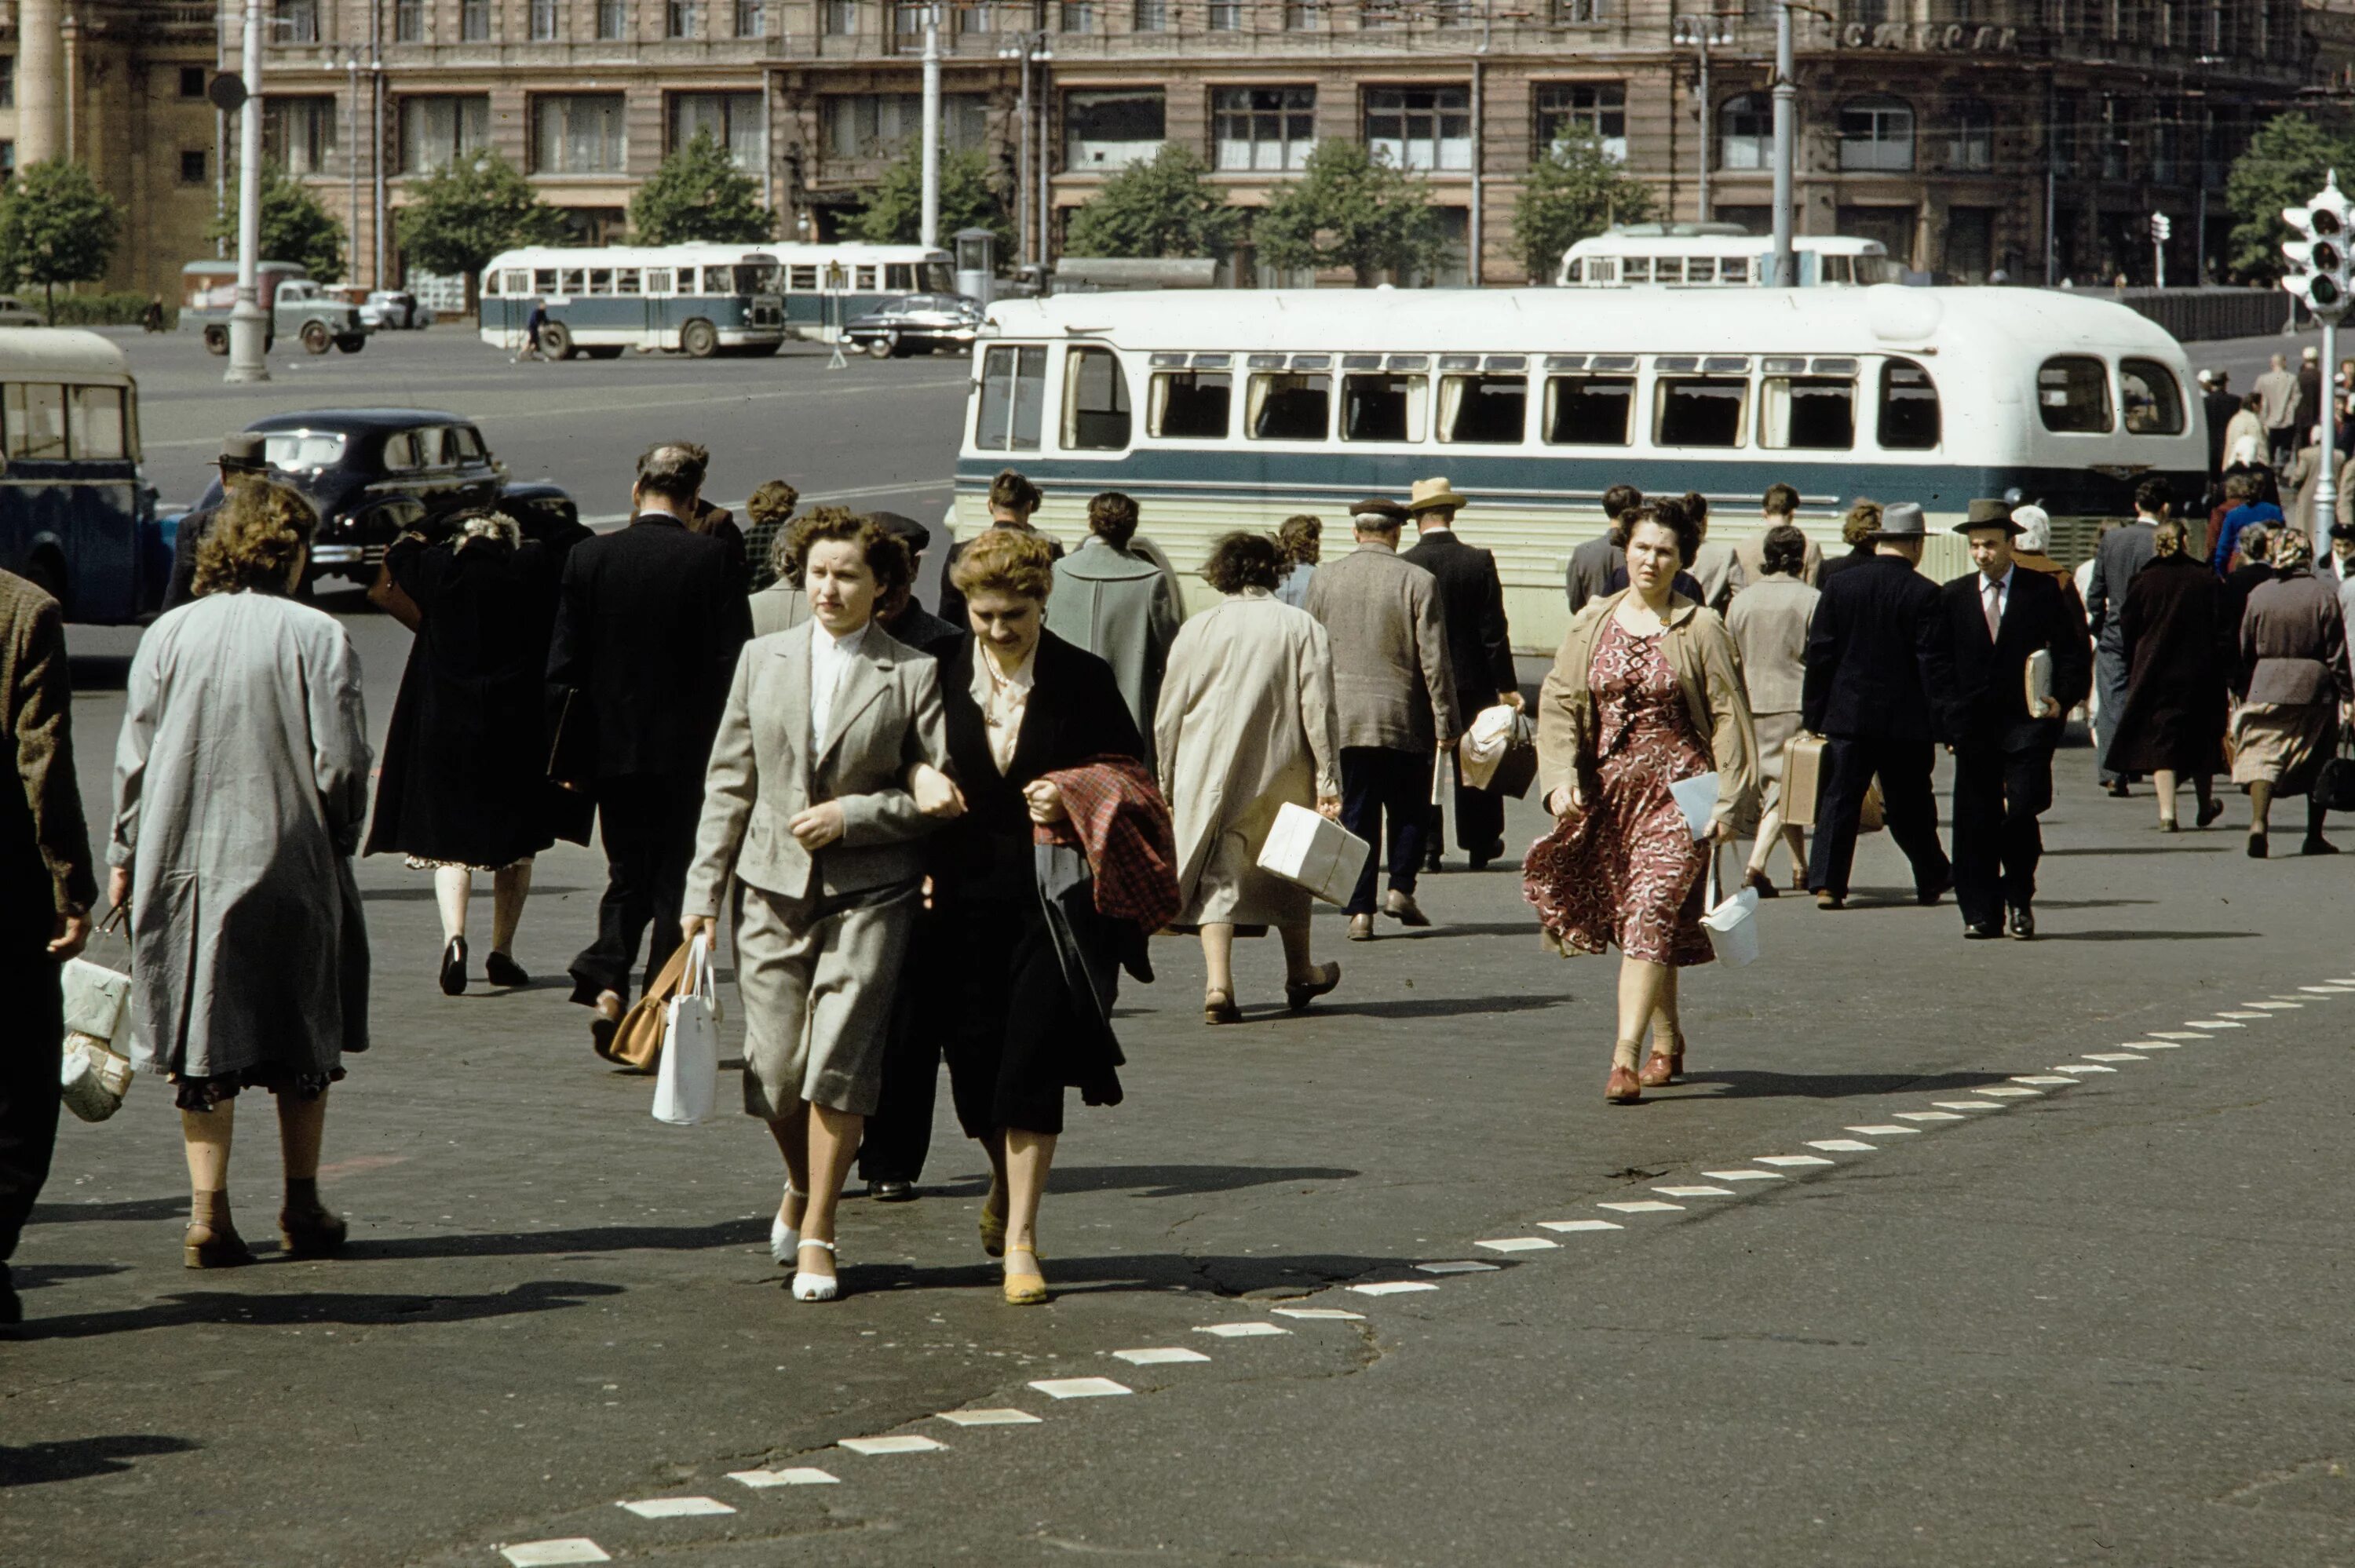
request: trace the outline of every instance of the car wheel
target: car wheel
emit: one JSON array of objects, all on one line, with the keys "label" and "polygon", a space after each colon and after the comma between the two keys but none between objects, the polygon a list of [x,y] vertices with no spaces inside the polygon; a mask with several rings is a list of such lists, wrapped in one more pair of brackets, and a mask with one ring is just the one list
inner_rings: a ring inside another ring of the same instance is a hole
[{"label": "car wheel", "polygon": [[549,323],[540,328],[539,345],[543,355],[549,360],[567,360],[572,356],[574,350],[571,335],[566,326],[559,323]]},{"label": "car wheel", "polygon": [[869,339],[865,345],[866,351],[872,358],[882,359],[891,357],[897,347],[895,336],[887,334]]},{"label": "car wheel", "polygon": [[367,339],[364,334],[344,336],[336,340],[336,348],[346,354],[357,354],[365,347]]},{"label": "car wheel", "polygon": [[227,328],[219,325],[208,325],[203,330],[202,337],[205,348],[210,354],[217,356],[225,356],[229,351],[229,339]]},{"label": "car wheel", "polygon": [[314,355],[325,354],[333,344],[334,335],[324,323],[314,321],[304,324],[301,330],[301,341],[304,349]]},{"label": "car wheel", "polygon": [[709,322],[699,319],[686,323],[681,332],[680,345],[683,352],[694,358],[709,358],[715,353],[719,345],[718,334]]}]

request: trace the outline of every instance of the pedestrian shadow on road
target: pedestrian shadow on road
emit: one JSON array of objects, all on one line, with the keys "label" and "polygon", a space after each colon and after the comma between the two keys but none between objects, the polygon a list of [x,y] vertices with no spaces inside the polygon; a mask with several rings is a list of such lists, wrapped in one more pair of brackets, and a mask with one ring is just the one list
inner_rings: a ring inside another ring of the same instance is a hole
[{"label": "pedestrian shadow on road", "polygon": [[148,1221],[186,1216],[190,1202],[183,1196],[94,1202],[36,1203],[28,1223],[34,1225],[109,1221]]},{"label": "pedestrian shadow on road", "polygon": [[1835,1074],[1808,1075],[1739,1070],[1693,1072],[1686,1080],[1697,1086],[1725,1085],[1715,1098],[1766,1097],[1840,1098],[1904,1092],[1957,1092],[2009,1082],[2009,1075],[1998,1073],[1957,1072],[1933,1075]]},{"label": "pedestrian shadow on road", "polygon": [[347,1243],[340,1255],[354,1260],[485,1257],[618,1252],[638,1250],[676,1251],[750,1245],[766,1241],[769,1226],[766,1218],[741,1218],[703,1225],[633,1225],[405,1237],[357,1238]]},{"label": "pedestrian shadow on road", "polygon": [[[1355,1179],[1362,1172],[1347,1168],[1232,1165],[1158,1165],[1151,1166],[1056,1166],[1050,1186],[1056,1194],[1134,1190],[1139,1198],[1169,1198],[1235,1192],[1252,1187],[1309,1181],[1336,1181]],[[984,1181],[981,1175],[959,1180]]]},{"label": "pedestrian shadow on road", "polygon": [[12,1284],[19,1290],[36,1289],[69,1280],[110,1276],[128,1272],[128,1266],[120,1264],[27,1264],[20,1261],[13,1266]]},{"label": "pedestrian shadow on road", "polygon": [[139,1457],[194,1451],[201,1446],[191,1439],[160,1435],[126,1434],[34,1444],[17,1447],[0,1446],[0,1489],[78,1479],[94,1476],[127,1473],[133,1467],[128,1461]]},{"label": "pedestrian shadow on road", "polygon": [[[437,892],[431,879],[413,885],[400,885],[362,889],[360,895],[364,902],[429,902],[436,899]],[[581,886],[551,885],[534,885],[532,893],[535,897],[559,896],[587,891]]]},{"label": "pedestrian shadow on road", "polygon": [[1361,1017],[1402,1020],[1467,1017],[1552,1009],[1573,1000],[1566,995],[1529,995],[1466,997],[1440,995],[1388,1001],[1320,1000],[1312,1011],[1297,1013],[1281,1011],[1265,1013],[1265,1022],[1303,1022],[1320,1017]]},{"label": "pedestrian shadow on road", "polygon": [[526,1282],[505,1292],[481,1295],[311,1291],[264,1294],[223,1290],[177,1293],[144,1307],[27,1321],[17,1332],[25,1340],[80,1339],[128,1331],[198,1325],[227,1327],[278,1327],[320,1323],[347,1325],[469,1321],[575,1308],[591,1298],[622,1293],[623,1287],[606,1283],[549,1280]]},{"label": "pedestrian shadow on road", "polygon": [[2170,844],[2155,844],[2073,846],[2044,849],[2042,858],[2149,855],[2174,855],[2189,853],[2228,853],[2229,845]]},{"label": "pedestrian shadow on road", "polygon": [[2109,929],[2104,930],[2059,931],[2046,930],[2040,932],[2038,941],[2133,942],[2137,941],[2204,941],[2227,938],[2248,939],[2257,938],[2261,933],[2248,930],[2152,930]]}]

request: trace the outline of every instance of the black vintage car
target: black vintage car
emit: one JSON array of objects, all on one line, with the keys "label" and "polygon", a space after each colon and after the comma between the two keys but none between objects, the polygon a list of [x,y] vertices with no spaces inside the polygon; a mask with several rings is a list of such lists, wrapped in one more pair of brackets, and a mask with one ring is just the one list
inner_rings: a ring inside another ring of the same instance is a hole
[{"label": "black vintage car", "polygon": [[[577,521],[577,508],[569,494],[551,482],[510,483],[506,467],[492,456],[472,421],[453,413],[423,409],[367,408],[307,411],[275,415],[254,421],[246,429],[265,435],[265,450],[275,477],[299,490],[314,503],[321,520],[311,557],[311,578],[337,577],[370,582],[389,544],[404,530],[432,527],[457,511],[496,503],[517,517],[529,535],[541,524]],[[217,505],[220,493],[217,479],[197,503],[199,509]]]},{"label": "black vintage car", "polygon": [[845,324],[844,334],[853,344],[878,358],[938,352],[958,353],[969,351],[986,317],[977,302],[961,295],[909,295],[885,301]]}]

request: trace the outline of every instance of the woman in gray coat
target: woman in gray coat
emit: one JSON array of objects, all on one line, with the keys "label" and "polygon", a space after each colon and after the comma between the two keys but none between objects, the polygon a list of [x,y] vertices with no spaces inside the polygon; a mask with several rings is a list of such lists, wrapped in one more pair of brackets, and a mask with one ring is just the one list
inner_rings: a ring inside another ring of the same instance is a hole
[{"label": "woman in gray coat", "polygon": [[366,1049],[368,953],[351,860],[365,821],[370,757],[358,660],[337,621],[288,597],[303,573],[316,519],[308,503],[288,488],[258,481],[233,490],[197,555],[196,599],[161,618],[143,639],[132,666],[115,770],[110,899],[130,910],[134,1064],[176,1084],[193,1197],[184,1259],[191,1268],[252,1262],[232,1223],[226,1184],[237,1093],[260,1086],[276,1096],[287,1187],[279,1228],[288,1254],[317,1256],[341,1245],[346,1227],[319,1202],[316,1186],[327,1086],[344,1076],[343,1054]]},{"label": "woman in gray coat", "polygon": [[1776,897],[1778,890],[1765,868],[1775,839],[1782,838],[1789,848],[1794,890],[1806,889],[1806,860],[1805,828],[1787,823],[1782,791],[1785,747],[1799,732],[1806,642],[1819,591],[1803,580],[1807,542],[1797,527],[1784,523],[1766,530],[1761,547],[1762,577],[1734,597],[1725,613],[1725,623],[1741,654],[1742,675],[1754,722],[1759,771],[1766,789],[1744,881],[1763,897]]},{"label": "woman in gray coat", "polygon": [[[796,1300],[832,1300],[837,1295],[835,1204],[879,1096],[893,996],[917,912],[923,863],[915,841],[963,804],[940,769],[948,755],[936,663],[871,624],[880,592],[907,581],[913,566],[903,544],[873,520],[819,510],[795,525],[791,536],[811,605],[808,622],[745,644],[708,767],[705,802],[680,924],[687,941],[711,938],[732,874],[744,885],[736,949],[747,1030],[743,1089],[747,1112],[766,1121],[787,1166],[787,1188],[772,1228],[773,1257],[794,1265]],[[912,789],[924,772],[923,805]]]},{"label": "woman in gray coat", "polygon": [[1170,574],[1144,553],[1132,547],[1139,522],[1136,502],[1120,492],[1106,492],[1091,499],[1088,514],[1091,536],[1079,549],[1055,562],[1054,585],[1047,607],[1047,621],[1059,637],[1104,660],[1112,668],[1121,694],[1146,743],[1150,767],[1157,701],[1169,652],[1183,615]]}]

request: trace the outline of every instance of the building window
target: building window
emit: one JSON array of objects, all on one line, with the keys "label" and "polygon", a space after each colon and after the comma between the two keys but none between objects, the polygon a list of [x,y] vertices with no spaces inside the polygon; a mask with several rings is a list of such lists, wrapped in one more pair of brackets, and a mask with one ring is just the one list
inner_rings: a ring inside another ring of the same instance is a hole
[{"label": "building window", "polygon": [[1303,167],[1315,141],[1314,116],[1316,90],[1313,87],[1223,88],[1212,91],[1215,166],[1221,171],[1295,170]]},{"label": "building window", "polygon": [[1086,34],[1095,31],[1095,5],[1092,0],[1063,0],[1060,6],[1060,30],[1066,33]]},{"label": "building window", "polygon": [[1533,113],[1536,134],[1535,156],[1542,157],[1567,133],[1582,131],[1596,135],[1609,157],[1624,163],[1626,156],[1625,113],[1625,85],[1621,82],[1540,83],[1534,91]]},{"label": "building window", "polygon": [[2051,123],[2048,129],[2048,155],[2056,174],[2062,178],[2074,178],[2080,174],[2078,159],[2078,103],[2073,97],[2058,96],[2052,101]]},{"label": "building window", "polygon": [[[8,57],[0,57],[0,108],[15,108],[15,60]],[[202,68],[184,68],[181,76],[182,97],[187,97],[187,80],[189,69],[196,69],[199,85],[196,96],[202,97]]]},{"label": "building window", "polygon": [[757,173],[765,167],[763,99],[759,92],[736,93],[681,93],[670,98],[670,145],[674,150],[686,144],[698,133],[708,132],[717,143],[727,150],[737,167]]},{"label": "building window", "polygon": [[423,0],[396,0],[394,10],[394,42],[407,44],[421,43],[423,38]]},{"label": "building window", "polygon": [[601,40],[621,40],[628,35],[627,0],[597,0],[595,18],[597,37]]},{"label": "building window", "polygon": [[700,0],[666,0],[665,14],[665,37],[676,39],[689,39],[703,36]]},{"label": "building window", "polygon": [[[200,99],[205,97],[208,84],[206,69],[200,66],[180,67],[178,74],[178,94],[183,99]],[[13,61],[0,61],[0,107],[13,107]]]},{"label": "building window", "polygon": [[208,176],[208,157],[207,153],[199,148],[181,151],[179,160],[179,177],[182,184],[195,185],[205,185]]},{"label": "building window", "polygon": [[1168,0],[1135,0],[1132,29],[1137,32],[1165,32],[1168,26]]},{"label": "building window", "polygon": [[336,101],[327,97],[271,97],[263,101],[263,154],[265,161],[282,167],[287,174],[299,176],[324,174],[336,151],[338,120]]},{"label": "building window", "polygon": [[1979,100],[1966,100],[1954,106],[1952,132],[1948,148],[1948,163],[1951,169],[1962,172],[1988,172],[1994,168],[1994,115],[1990,107]]},{"label": "building window", "polygon": [[1770,168],[1773,137],[1771,103],[1765,95],[1753,93],[1737,96],[1727,101],[1720,110],[1720,167],[1730,171]]},{"label": "building window", "polygon": [[1554,24],[1558,26],[1573,26],[1591,25],[1607,21],[1616,14],[1616,0],[1552,0],[1551,14]]},{"label": "building window", "polygon": [[2120,182],[2131,176],[2132,105],[2116,94],[2105,94],[2102,106],[2101,178]]},{"label": "building window", "polygon": [[1209,31],[1241,31],[1242,5],[1235,0],[1209,0],[1206,6],[1207,25]]},{"label": "building window", "polygon": [[734,35],[741,38],[761,38],[767,36],[767,5],[764,0],[734,0]]},{"label": "building window", "polygon": [[1431,0],[1431,10],[1435,21],[1441,27],[1461,27],[1470,26],[1476,18],[1476,9],[1471,0]]},{"label": "building window", "polygon": [[823,0],[825,31],[828,36],[846,37],[855,36],[858,31],[858,0]]},{"label": "building window", "polygon": [[1325,26],[1323,0],[1292,0],[1284,7],[1284,28],[1290,31],[1309,31],[1319,30]]},{"label": "building window", "polygon": [[1420,170],[1469,170],[1472,162],[1468,89],[1458,87],[1432,88],[1374,88],[1367,90],[1365,103],[1365,138],[1369,150],[1397,167]]},{"label": "building window", "polygon": [[984,37],[993,36],[999,31],[998,5],[990,3],[959,4],[955,8],[955,29],[959,34]]},{"label": "building window", "polygon": [[488,100],[486,96],[416,96],[400,100],[401,165],[404,174],[422,174],[452,164],[482,150],[488,143]]},{"label": "building window", "polygon": [[319,19],[317,0],[280,0],[275,8],[275,30],[272,41],[283,44],[305,44],[317,42],[319,37]]},{"label": "building window", "polygon": [[488,41],[491,37],[491,0],[461,0],[461,41],[476,42]]},{"label": "building window", "polygon": [[619,174],[627,167],[623,98],[621,94],[560,94],[538,98],[533,104],[533,172],[545,175]]},{"label": "building window", "polygon": [[1838,114],[1839,167],[1846,172],[1909,172],[1914,167],[1914,121],[1913,110],[1902,101],[1891,98],[1853,100],[1842,105]]},{"label": "building window", "polygon": [[1160,88],[1148,90],[1071,91],[1064,94],[1064,153],[1066,168],[1073,171],[1118,169],[1156,156],[1165,138],[1165,93]]},{"label": "building window", "polygon": [[559,0],[531,0],[529,10],[529,37],[536,41],[552,41],[558,37]]},{"label": "building window", "polygon": [[[915,143],[922,130],[922,95],[902,94],[830,95],[820,99],[820,119],[826,156],[844,161],[894,157],[903,146]],[[986,147],[987,135],[987,99],[984,94],[944,94],[943,100],[943,143],[949,151],[966,151]]]},{"label": "building window", "polygon": [[13,141],[0,140],[0,187],[4,187],[12,180],[16,166],[16,145]]}]

